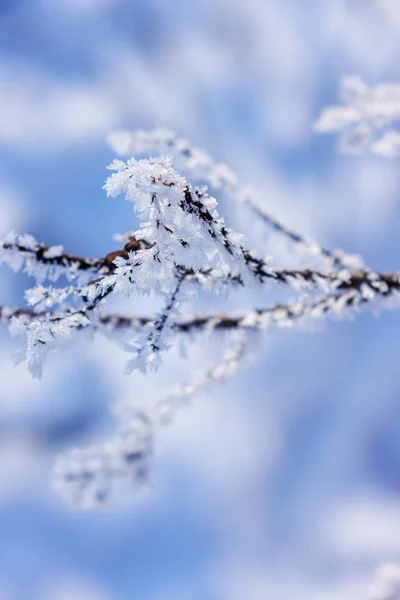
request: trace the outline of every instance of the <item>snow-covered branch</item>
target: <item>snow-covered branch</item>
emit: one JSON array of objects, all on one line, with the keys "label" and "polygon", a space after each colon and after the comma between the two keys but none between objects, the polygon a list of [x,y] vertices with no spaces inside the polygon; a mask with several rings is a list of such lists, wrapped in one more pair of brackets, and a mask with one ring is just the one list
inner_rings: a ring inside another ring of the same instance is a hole
[{"label": "snow-covered branch", "polygon": [[[127,345],[135,354],[128,367],[145,371],[159,366],[162,351],[168,350],[173,330],[169,325],[172,314],[178,314],[178,305],[200,289],[214,293],[227,284],[254,285],[267,282],[290,284],[294,289],[318,287],[325,292],[354,287],[376,288],[385,284],[380,277],[366,272],[359,274],[344,270],[337,272],[320,272],[312,270],[274,269],[245,246],[244,237],[227,228],[222,217],[218,215],[216,199],[208,195],[205,189],[193,186],[175,170],[171,158],[162,157],[154,159],[115,161],[110,167],[114,172],[104,185],[109,196],[116,196],[122,193],[132,202],[142,226],[127,239],[122,250],[113,252],[99,260],[76,259],[58,249],[46,249],[28,236],[9,236],[3,246],[4,260],[16,269],[28,260],[29,273],[37,278],[39,285],[26,293],[27,302],[40,312],[59,304],[59,311],[42,313],[35,321],[22,315],[12,320],[11,329],[13,334],[24,334],[27,339],[26,361],[33,375],[40,376],[47,352],[68,340],[75,329],[96,326],[98,319],[98,309],[106,297],[115,294],[129,296],[133,293],[145,294],[154,293],[164,298],[165,307],[161,314],[147,325],[148,331]],[[63,269],[69,281],[73,281],[79,271],[97,275],[96,279],[63,288],[42,285],[45,277],[55,279],[59,271],[49,272],[49,268]],[[15,262],[20,253],[20,263]]]},{"label": "snow-covered branch", "polygon": [[[306,269],[300,270],[271,268],[265,260],[246,248],[244,237],[228,229],[217,211],[217,201],[202,188],[194,187],[174,169],[171,157],[162,157],[157,159],[130,159],[127,163],[115,160],[111,167],[114,173],[106,182],[105,189],[111,197],[122,193],[133,203],[141,221],[141,228],[130,236],[122,249],[97,260],[79,259],[61,251],[47,248],[28,236],[9,236],[3,244],[3,259],[16,269],[28,260],[29,272],[39,280],[37,287],[27,291],[26,298],[37,314],[35,319],[28,311],[16,313],[11,320],[11,333],[25,335],[27,339],[26,360],[31,373],[40,376],[47,352],[70,339],[75,329],[91,327],[97,328],[100,323],[98,309],[106,298],[112,294],[155,293],[165,298],[165,307],[158,317],[141,319],[144,330],[127,345],[135,355],[128,368],[138,368],[145,372],[149,368],[157,368],[161,359],[161,352],[168,349],[174,332],[179,330],[179,319],[173,324],[170,317],[179,315],[178,306],[191,294],[200,290],[217,291],[223,286],[238,285],[245,286],[268,282],[290,284],[296,291],[317,288],[330,298],[315,305],[313,315],[324,304],[324,313],[336,311],[339,306],[364,304],[373,298],[391,295],[399,290],[399,274],[377,274],[367,270],[351,272],[347,269],[325,272]],[[49,268],[63,269],[71,282],[79,270],[100,276],[88,282],[61,288],[42,285],[43,277],[56,278]],[[351,292],[346,303],[336,292]],[[270,320],[275,309],[260,312]],[[288,316],[297,314],[298,308],[286,310]],[[310,312],[312,304],[300,309]],[[59,304],[59,311],[48,311]]]},{"label": "snow-covered branch", "polygon": [[[133,409],[124,414],[122,427],[110,443],[71,452],[57,463],[57,486],[70,502],[80,506],[97,504],[108,498],[114,489],[128,480],[140,485],[147,480],[156,429],[195,393],[232,374],[254,354],[256,340],[270,327],[290,327],[329,317],[341,318],[362,308],[396,307],[400,293],[400,273],[377,273],[364,266],[362,260],[340,251],[331,251],[291,230],[256,204],[250,191],[240,185],[235,175],[227,167],[214,162],[208,155],[168,132],[117,133],[110,139],[118,154],[169,153],[155,158],[129,158],[126,162],[116,159],[109,168],[113,171],[104,186],[108,196],[115,197],[122,194],[132,203],[140,224],[138,229],[119,237],[122,247],[99,259],[86,259],[66,253],[61,246],[51,247],[40,244],[31,236],[11,233],[0,244],[0,260],[16,271],[22,270],[36,279],[37,284],[24,295],[29,308],[0,308],[0,323],[9,324],[11,334],[25,336],[26,342],[25,357],[29,371],[40,377],[48,351],[68,344],[77,332],[84,330],[98,331],[112,337],[132,354],[127,370],[139,369],[144,373],[159,366],[163,355],[177,338],[191,340],[195,334],[223,332],[231,347],[218,364],[199,376],[194,376],[158,402],[153,410]],[[297,245],[305,246],[310,253],[326,259],[326,270],[272,267],[269,259],[258,256],[243,235],[228,228],[218,210],[218,203],[204,184],[238,202]],[[281,284],[297,296],[291,302],[218,314],[190,314],[182,309],[184,304],[201,293],[232,293],[244,287],[250,294],[266,284]],[[109,315],[103,307],[112,296],[130,297],[134,294],[159,296],[162,308],[155,315]],[[68,281],[64,288],[52,285],[62,276]]]},{"label": "snow-covered branch", "polygon": [[109,441],[90,447],[72,450],[58,459],[54,469],[54,487],[69,504],[76,508],[85,509],[103,505],[118,491],[127,486],[138,489],[147,484],[151,475],[151,465],[156,435],[160,428],[173,422],[179,409],[187,405],[191,399],[216,383],[221,382],[235,374],[239,367],[250,361],[254,354],[255,345],[254,333],[248,332],[238,338],[232,349],[227,350],[220,361],[202,373],[193,373],[190,379],[173,388],[150,409],[144,410],[130,402],[116,406],[115,411],[124,424],[119,429],[115,437]]},{"label": "snow-covered branch", "polygon": [[[369,305],[375,309],[396,307],[400,296],[400,274],[377,274],[362,273],[352,275],[347,281],[343,281],[338,288],[338,293],[325,295],[313,302],[301,301],[284,304],[278,304],[262,309],[253,309],[217,314],[183,315],[168,324],[174,334],[234,330],[263,330],[271,326],[287,327],[302,319],[321,319],[326,316],[344,317],[347,312]],[[149,336],[149,332],[159,332],[165,325],[165,321],[171,317],[170,313],[175,302],[176,289],[171,298],[172,300],[158,319],[148,316],[134,316],[115,314],[99,314],[94,323],[75,324],[78,330],[90,325],[98,331],[107,334],[122,332],[141,332],[141,337],[151,342],[154,338]],[[49,322],[63,320],[58,317],[52,318],[50,313],[37,313],[28,309],[0,307],[0,323],[10,323],[16,318],[22,318],[25,323],[36,323],[38,319]],[[66,313],[65,320],[77,313],[84,315],[85,309],[70,314]]]},{"label": "snow-covered branch", "polygon": [[216,162],[207,152],[192,145],[186,140],[177,136],[175,132],[164,129],[155,130],[119,131],[110,134],[108,140],[112,149],[118,156],[125,157],[135,156],[143,154],[150,155],[172,155],[177,169],[189,175],[192,180],[205,184],[215,191],[225,193],[227,197],[244,206],[255,216],[295,245],[305,249],[309,254],[325,258],[334,268],[363,268],[361,258],[346,254],[341,250],[330,250],[324,247],[317,242],[293,230],[276,217],[265,211],[255,199],[256,193],[251,188],[241,185],[235,173],[225,164]]}]

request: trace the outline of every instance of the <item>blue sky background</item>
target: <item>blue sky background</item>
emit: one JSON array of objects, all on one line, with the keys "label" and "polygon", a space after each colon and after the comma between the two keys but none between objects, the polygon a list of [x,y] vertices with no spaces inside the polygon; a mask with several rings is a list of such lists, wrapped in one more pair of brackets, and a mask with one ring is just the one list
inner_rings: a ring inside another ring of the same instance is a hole
[{"label": "blue sky background", "polygon": [[[10,356],[20,347],[2,331],[0,355],[0,599],[59,600],[327,600],[363,599],[377,564],[400,557],[400,375],[398,357],[400,325],[397,311],[386,311],[378,317],[366,312],[353,321],[326,323],[321,330],[269,331],[257,363],[228,383],[198,397],[158,439],[151,486],[142,494],[115,502],[101,513],[72,513],[50,490],[49,473],[56,453],[112,435],[115,422],[109,409],[115,401],[155,402],[169,385],[181,381],[192,367],[206,367],[224,348],[218,340],[193,345],[185,361],[174,348],[158,374],[124,376],[125,355],[101,337],[92,345],[81,339],[71,350],[51,356],[42,381],[33,381],[23,365],[14,367]],[[399,269],[399,163],[368,156],[346,157],[337,154],[335,138],[314,136],[310,127],[323,106],[336,102],[340,77],[358,73],[370,84],[399,80],[400,10],[397,0],[185,0],[14,0],[0,2],[0,237],[12,228],[81,255],[100,256],[116,247],[111,235],[136,226],[130,205],[121,199],[107,199],[102,187],[113,156],[104,139],[114,128],[170,127],[233,168],[244,183],[257,187],[259,203],[291,225],[327,246],[361,254],[371,267],[384,271]],[[222,201],[221,212],[252,239],[250,243],[282,265],[311,264],[231,205]],[[276,291],[264,290],[258,295],[243,294],[227,299],[201,299],[196,309],[270,305],[277,297]],[[1,269],[0,303],[21,304],[23,291],[32,281]],[[149,301],[137,297],[123,309],[145,314]]]}]

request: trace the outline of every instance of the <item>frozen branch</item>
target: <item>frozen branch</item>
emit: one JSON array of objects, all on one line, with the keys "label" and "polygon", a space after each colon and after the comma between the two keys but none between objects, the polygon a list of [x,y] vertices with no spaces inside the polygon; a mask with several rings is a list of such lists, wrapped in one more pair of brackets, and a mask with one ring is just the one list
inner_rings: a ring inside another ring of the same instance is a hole
[{"label": "frozen branch", "polygon": [[[132,203],[140,224],[139,229],[120,238],[123,247],[99,259],[88,259],[66,253],[61,246],[51,247],[40,244],[31,236],[10,234],[0,244],[0,260],[16,271],[22,269],[37,280],[36,286],[25,293],[28,309],[0,307],[0,322],[9,324],[11,334],[26,336],[26,365],[35,376],[40,376],[48,352],[69,342],[76,332],[84,330],[98,331],[115,338],[135,356],[128,362],[128,371],[139,368],[142,372],[157,368],[165,351],[169,349],[177,336],[189,339],[197,333],[224,333],[234,347],[225,354],[219,363],[174,389],[151,410],[132,408],[123,416],[125,423],[111,442],[70,453],[59,459],[56,469],[56,485],[67,500],[78,506],[89,506],[103,502],[124,482],[131,481],[139,488],[147,479],[153,450],[155,429],[166,422],[193,395],[228,377],[253,354],[255,337],[271,327],[290,327],[329,316],[340,318],[363,307],[384,307],[396,304],[400,291],[400,273],[376,273],[364,267],[362,262],[340,251],[332,252],[296,233],[262,210],[253,200],[252,194],[238,183],[235,175],[226,167],[215,162],[206,154],[170,133],[162,132],[120,134],[111,141],[121,154],[149,152],[153,149],[174,155],[178,166],[199,180],[239,201],[270,226],[296,244],[305,246],[310,253],[325,258],[329,263],[326,270],[272,268],[269,262],[250,249],[243,235],[228,228],[218,211],[217,200],[178,172],[170,156],[114,161],[110,167],[113,172],[104,185],[107,195],[115,197],[121,194]],[[255,290],[267,283],[288,286],[301,295],[290,303],[223,314],[189,315],[182,313],[182,305],[199,292],[217,293],[242,288]],[[132,294],[155,295],[162,299],[162,309],[157,315],[108,315],[103,306],[111,296],[131,297]],[[51,284],[62,275],[69,281],[67,287],[55,287]]]},{"label": "frozen branch", "polygon": [[[263,309],[252,309],[240,312],[180,317],[169,325],[173,333],[188,333],[202,331],[236,330],[241,329],[255,329],[262,330],[272,325],[281,326],[288,326],[302,318],[321,318],[325,316],[334,315],[339,317],[344,315],[345,311],[368,305],[372,307],[385,307],[385,299],[397,299],[400,295],[400,274],[379,274],[362,273],[353,275],[346,281],[342,281],[337,293],[324,296],[314,302],[301,302],[286,304],[279,304]],[[156,320],[149,316],[107,315],[100,314],[94,323],[87,323],[98,330],[108,333],[123,331],[130,331],[141,332],[145,329],[150,331],[157,330],[164,321]],[[42,319],[48,322],[52,322],[51,313],[37,313],[28,309],[0,307],[0,323],[7,324],[15,318],[21,318],[28,322],[35,322]],[[169,312],[176,299],[174,296],[166,308],[166,318],[170,318]],[[79,328],[86,327],[83,323]],[[72,316],[67,314],[65,318]]]},{"label": "frozen branch", "polygon": [[120,418],[127,424],[120,428],[115,438],[106,443],[81,449],[75,449],[57,459],[54,470],[54,487],[69,504],[76,508],[87,509],[105,504],[119,490],[128,487],[130,492],[139,490],[149,481],[151,464],[156,434],[159,428],[172,423],[179,409],[187,405],[193,397],[206,390],[217,382],[221,382],[234,375],[240,366],[249,361],[254,352],[254,335],[247,333],[241,335],[232,349],[228,350],[217,364],[200,374],[195,373],[185,382],[175,387],[150,410],[139,409],[131,403],[117,406],[116,411]]},{"label": "frozen branch", "polygon": [[256,216],[274,230],[285,237],[297,246],[304,248],[311,255],[319,255],[328,260],[334,268],[362,268],[362,261],[357,257],[348,255],[340,250],[331,251],[316,242],[294,231],[277,218],[268,213],[260,207],[254,199],[254,191],[241,185],[236,175],[227,165],[215,162],[205,151],[193,146],[186,140],[177,136],[173,131],[159,129],[157,130],[118,131],[111,134],[108,139],[113,150],[121,157],[137,156],[142,154],[153,155],[170,155],[174,157],[177,169],[187,173],[195,180],[206,184],[215,190],[224,192],[230,197],[246,207]]},{"label": "frozen branch", "polygon": [[12,232],[0,243],[0,262],[5,263],[17,273],[23,266],[26,273],[34,276],[40,281],[47,279],[55,281],[63,274],[71,280],[81,275],[89,276],[106,272],[110,269],[110,265],[106,259],[89,259],[65,253],[62,246],[49,247],[38,243],[31,235],[18,235]]}]

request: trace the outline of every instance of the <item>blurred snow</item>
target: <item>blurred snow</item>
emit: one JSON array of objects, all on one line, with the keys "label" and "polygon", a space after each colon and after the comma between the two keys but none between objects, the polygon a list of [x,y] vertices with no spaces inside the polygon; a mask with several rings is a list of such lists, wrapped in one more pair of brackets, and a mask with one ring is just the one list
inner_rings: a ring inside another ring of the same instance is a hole
[{"label": "blurred snow", "polygon": [[[185,361],[174,348],[155,377],[123,376],[126,355],[105,339],[86,342],[52,357],[41,383],[32,380],[23,366],[13,367],[11,357],[19,348],[3,334],[0,341],[0,599],[52,599],[235,600],[274,598],[278,600],[363,600],[379,563],[400,561],[400,479],[398,338],[400,327],[395,311],[378,317],[365,313],[352,323],[327,324],[322,332],[293,331],[271,332],[257,364],[210,394],[199,396],[158,438],[151,485],[144,493],[93,515],[70,513],[50,491],[49,477],[53,456],[69,447],[103,439],[112,434],[116,421],[108,409],[118,401],[153,403],[194,367],[207,367],[222,349],[207,342],[192,347]],[[234,169],[244,183],[257,187],[262,206],[325,245],[361,254],[374,269],[399,269],[399,168],[395,161],[337,156],[335,139],[313,137],[311,126],[323,106],[336,103],[339,80],[345,75],[358,73],[370,84],[400,79],[396,58],[400,50],[400,6],[397,0],[303,0],[248,0],[149,0],[144,3],[126,0],[43,0],[33,3],[24,0],[0,3],[0,185],[1,237],[12,227],[52,244],[61,243],[70,251],[95,256],[113,249],[112,234],[136,225],[129,209],[121,200],[107,200],[101,188],[112,156],[104,140],[110,129],[161,126],[174,129]],[[297,259],[276,237],[224,203],[220,211],[244,228],[254,246],[292,265]],[[1,270],[0,301],[18,305],[28,281]],[[202,309],[272,302],[273,294],[268,290],[261,295],[202,301]],[[141,297],[133,305],[114,307],[144,314],[152,305]]]},{"label": "blurred snow", "polygon": [[371,558],[379,563],[384,557],[392,556],[396,558],[400,552],[400,507],[396,495],[392,498],[384,496],[374,496],[370,494],[366,494],[356,497],[343,499],[332,511],[330,515],[325,515],[324,521],[320,526],[326,537],[325,543],[331,546],[332,550],[345,560],[354,561],[371,560]]},{"label": "blurred snow", "polygon": [[84,581],[78,580],[72,576],[68,576],[64,574],[60,574],[54,581],[54,583],[48,585],[43,591],[43,600],[111,600],[111,597],[103,592],[97,585],[90,584]]}]

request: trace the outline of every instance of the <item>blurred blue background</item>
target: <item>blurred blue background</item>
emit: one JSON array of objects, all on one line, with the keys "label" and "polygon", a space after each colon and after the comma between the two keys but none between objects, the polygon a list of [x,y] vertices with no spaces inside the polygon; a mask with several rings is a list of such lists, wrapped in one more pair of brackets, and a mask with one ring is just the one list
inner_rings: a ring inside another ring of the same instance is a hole
[{"label": "blurred blue background", "polygon": [[[400,422],[399,317],[395,311],[363,314],[353,321],[329,322],[318,333],[300,329],[268,332],[258,362],[230,382],[198,397],[158,439],[151,486],[140,495],[118,500],[100,512],[79,514],[65,507],[49,486],[53,456],[71,447],[111,436],[115,425],[109,407],[117,401],[154,402],[193,367],[205,367],[223,351],[214,339],[191,347],[186,361],[173,349],[158,374],[124,376],[125,355],[110,342],[99,337],[92,345],[82,339],[69,351],[51,356],[42,381],[32,380],[23,365],[14,368],[11,357],[21,346],[2,331],[0,354],[0,600],[60,600],[322,600],[363,599],[377,564],[400,558]],[[335,138],[316,138],[310,127],[323,106],[336,102],[340,77],[358,73],[370,84],[399,79],[400,11],[398,0],[145,0],[0,0],[0,237],[13,228],[77,254],[100,257],[116,247],[112,234],[136,227],[130,204],[106,198],[102,187],[113,156],[104,139],[115,128],[169,127],[231,166],[245,183],[257,187],[259,203],[293,227],[329,246],[361,254],[372,268],[384,271],[399,269],[400,177],[398,163],[368,156],[346,158],[337,154]],[[307,264],[307,257],[298,257],[272,234],[223,203],[226,218],[248,234],[254,247],[275,257],[276,264]],[[0,303],[20,305],[29,279],[1,269]],[[277,293],[267,289],[259,296],[243,294],[227,301],[232,306],[271,304]],[[198,310],[227,307],[225,300],[201,299]],[[136,297],[124,310],[145,313],[149,302]]]}]

